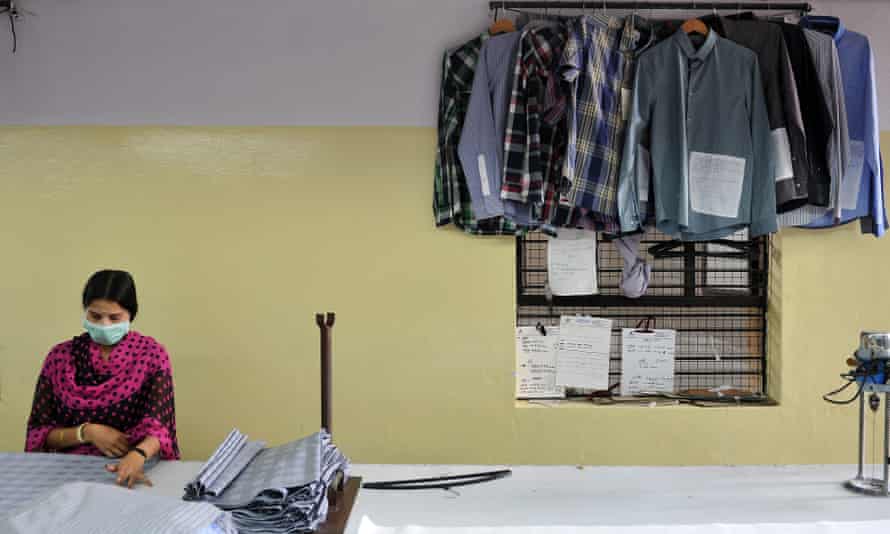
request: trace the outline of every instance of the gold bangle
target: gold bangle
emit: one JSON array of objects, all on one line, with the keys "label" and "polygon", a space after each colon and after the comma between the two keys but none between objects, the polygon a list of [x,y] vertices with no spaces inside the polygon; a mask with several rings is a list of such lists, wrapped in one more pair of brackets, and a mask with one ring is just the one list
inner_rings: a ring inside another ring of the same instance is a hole
[{"label": "gold bangle", "polygon": [[87,442],[86,441],[84,437],[84,432],[85,426],[89,423],[83,423],[77,427],[77,430],[76,435],[77,439],[80,444],[84,444]]}]

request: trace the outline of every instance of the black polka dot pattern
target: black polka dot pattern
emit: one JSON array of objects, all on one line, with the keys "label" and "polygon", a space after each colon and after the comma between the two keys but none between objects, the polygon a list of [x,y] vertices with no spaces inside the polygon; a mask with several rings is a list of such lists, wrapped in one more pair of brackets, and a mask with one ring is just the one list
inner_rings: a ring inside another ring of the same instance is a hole
[{"label": "black polka dot pattern", "polygon": [[[26,451],[44,450],[46,436],[53,428],[75,426],[87,422],[110,426],[129,435],[131,444],[135,445],[149,436],[155,436],[161,444],[160,456],[164,459],[178,459],[180,455],[176,436],[175,409],[172,374],[169,358],[164,348],[153,339],[131,331],[112,351],[106,360],[100,356],[100,347],[85,334],[54,347],[47,358],[37,384],[29,422]],[[102,454],[94,446],[83,446],[64,451],[81,454]]]}]

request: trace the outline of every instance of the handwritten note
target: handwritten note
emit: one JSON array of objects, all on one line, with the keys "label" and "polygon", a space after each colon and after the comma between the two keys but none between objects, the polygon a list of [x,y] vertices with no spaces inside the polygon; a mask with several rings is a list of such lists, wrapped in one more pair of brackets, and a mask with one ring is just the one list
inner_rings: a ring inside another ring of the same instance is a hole
[{"label": "handwritten note", "polygon": [[673,392],[674,384],[674,367],[676,334],[674,330],[654,330],[648,333],[632,329],[622,329],[622,374],[620,392],[622,396],[630,396],[642,393],[650,393]]},{"label": "handwritten note", "polygon": [[547,335],[543,335],[534,327],[516,327],[516,398],[522,399],[564,397],[564,388],[556,385],[556,352],[560,337],[558,327],[550,327],[546,328]]},{"label": "handwritten note", "polygon": [[548,273],[550,290],[555,295],[567,296],[572,295],[589,295],[598,293],[596,266],[596,233],[591,231],[571,229],[560,229],[558,238],[550,238],[548,242]]},{"label": "handwritten note", "polygon": [[608,389],[608,378],[612,320],[583,316],[562,316],[560,324],[560,339],[557,351],[556,385],[603,390]]},{"label": "handwritten note", "polygon": [[689,159],[689,191],[692,211],[715,216],[734,218],[738,216],[745,174],[746,159],[726,155],[697,152],[691,152]]}]

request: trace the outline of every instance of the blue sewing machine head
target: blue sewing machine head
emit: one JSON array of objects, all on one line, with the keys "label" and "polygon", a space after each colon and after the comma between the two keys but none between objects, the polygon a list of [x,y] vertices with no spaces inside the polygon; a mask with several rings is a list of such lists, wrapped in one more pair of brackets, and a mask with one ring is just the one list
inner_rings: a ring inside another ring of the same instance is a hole
[{"label": "blue sewing machine head", "polygon": [[887,379],[886,369],[890,363],[890,333],[865,331],[860,334],[860,347],[855,351],[854,356],[859,366],[857,381],[876,384],[884,384]]}]

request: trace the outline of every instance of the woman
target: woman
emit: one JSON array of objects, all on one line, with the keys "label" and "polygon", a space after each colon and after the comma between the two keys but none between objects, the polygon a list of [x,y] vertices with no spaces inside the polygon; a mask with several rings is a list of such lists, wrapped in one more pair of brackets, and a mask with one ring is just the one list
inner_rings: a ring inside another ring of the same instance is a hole
[{"label": "woman", "polygon": [[55,346],[46,357],[37,384],[27,431],[26,451],[47,451],[99,455],[121,459],[107,468],[117,474],[117,483],[131,487],[139,481],[151,485],[143,470],[144,462],[155,456],[167,460],[180,457],[176,435],[172,372],[168,356],[163,346],[153,339],[129,329],[137,314],[138,306],[134,281],[129,272],[106,270],[96,273],[89,279],[83,292],[82,302],[85,313],[83,323],[86,333]]}]

